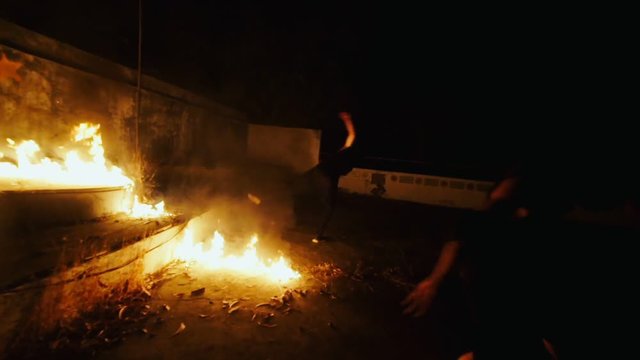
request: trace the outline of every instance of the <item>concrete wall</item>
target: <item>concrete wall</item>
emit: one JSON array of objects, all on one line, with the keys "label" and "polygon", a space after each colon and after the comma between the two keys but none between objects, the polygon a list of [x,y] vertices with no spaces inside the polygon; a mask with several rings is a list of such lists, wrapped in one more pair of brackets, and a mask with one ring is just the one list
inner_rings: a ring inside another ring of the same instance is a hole
[{"label": "concrete wall", "polygon": [[[136,100],[136,72],[132,70],[7,22],[0,20],[0,58],[6,57],[0,73],[0,138],[32,138],[43,144],[66,139],[73,126],[81,122],[100,123],[107,157],[130,174],[137,168],[132,161],[135,148]],[[212,167],[244,156],[246,145],[246,120],[244,114],[155,79],[143,75],[142,86],[141,115],[139,125],[139,142],[147,176],[153,174],[158,167],[169,166],[198,165]]]},{"label": "concrete wall", "polygon": [[351,173],[340,178],[339,187],[349,192],[382,197],[391,199],[409,201],[428,204],[460,208],[479,209],[484,203],[489,190],[494,186],[492,182],[443,177],[369,169],[355,168]]}]

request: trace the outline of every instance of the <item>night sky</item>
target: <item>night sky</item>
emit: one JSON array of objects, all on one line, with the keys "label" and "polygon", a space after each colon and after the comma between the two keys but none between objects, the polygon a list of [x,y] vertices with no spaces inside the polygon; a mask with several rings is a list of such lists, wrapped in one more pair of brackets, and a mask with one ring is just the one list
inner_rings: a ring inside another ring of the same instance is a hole
[{"label": "night sky", "polygon": [[[589,52],[593,50],[594,32],[585,27],[573,9],[466,8],[461,5],[446,9],[412,2],[361,3],[349,2],[264,2],[164,1],[156,0],[143,3],[143,72],[181,86],[247,113],[252,122],[324,129],[324,153],[339,148],[342,128],[336,114],[340,111],[352,111],[358,134],[357,142],[367,156],[420,162],[433,169],[460,169],[472,176],[495,174],[515,159],[530,157],[581,160],[604,153],[604,143],[619,136],[618,129],[599,118],[597,126],[586,119],[605,107],[585,89],[597,82]],[[137,1],[58,1],[4,0],[0,6],[0,17],[122,64],[135,68],[137,47]]]}]

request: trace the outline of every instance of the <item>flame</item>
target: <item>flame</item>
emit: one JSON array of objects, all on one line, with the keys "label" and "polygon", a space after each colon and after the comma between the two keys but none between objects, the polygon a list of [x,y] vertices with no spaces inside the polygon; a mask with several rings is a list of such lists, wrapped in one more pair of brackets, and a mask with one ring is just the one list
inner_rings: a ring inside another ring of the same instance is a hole
[{"label": "flame", "polygon": [[129,177],[125,176],[122,170],[115,166],[109,166],[104,156],[104,149],[99,131],[100,126],[87,123],[82,123],[75,127],[72,133],[73,147],[79,147],[84,153],[77,150],[69,150],[57,160],[44,156],[38,143],[33,140],[25,140],[18,142],[10,138],[6,139],[9,152],[3,154],[3,159],[14,161],[0,161],[0,184],[19,189],[30,189],[80,187],[89,187],[132,186],[133,182]]},{"label": "flame", "polygon": [[165,211],[164,207],[165,205],[164,201],[160,201],[160,202],[154,205],[146,204],[140,202],[139,197],[135,194],[133,205],[129,211],[129,215],[133,217],[140,218],[149,218],[167,216],[172,214]]},{"label": "flame", "polygon": [[257,235],[253,235],[241,256],[225,254],[225,238],[217,231],[214,232],[212,237],[206,241],[196,242],[192,227],[190,223],[185,230],[181,243],[176,248],[173,257],[191,264],[195,264],[204,269],[209,270],[223,270],[230,271],[250,276],[261,276],[278,283],[286,283],[301,277],[300,273],[292,269],[286,259],[282,255],[275,261],[271,259],[263,260],[258,256],[256,245],[258,241]]},{"label": "flame", "polygon": [[[134,183],[132,179],[126,176],[120,168],[109,164],[106,158],[99,124],[81,123],[73,128],[69,144],[64,144],[73,149],[65,152],[65,146],[56,146],[57,154],[55,159],[45,156],[39,144],[33,140],[26,140],[18,141],[6,137],[6,148],[0,154],[0,190],[32,190],[74,188],[95,187],[123,187],[133,192]],[[164,210],[164,201],[154,205],[141,204],[137,196],[132,203],[129,197],[124,207],[132,217],[157,217],[171,215]]]}]

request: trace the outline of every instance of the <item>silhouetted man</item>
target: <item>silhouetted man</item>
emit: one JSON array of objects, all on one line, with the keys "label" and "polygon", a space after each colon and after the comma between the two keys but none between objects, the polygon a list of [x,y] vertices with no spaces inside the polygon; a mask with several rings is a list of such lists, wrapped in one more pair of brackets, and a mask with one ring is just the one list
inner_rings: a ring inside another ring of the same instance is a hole
[{"label": "silhouetted man", "polygon": [[317,215],[321,213],[315,239],[320,240],[326,240],[325,231],[334,211],[338,192],[338,186],[339,178],[349,173],[353,168],[359,156],[353,145],[356,137],[355,131],[350,114],[346,112],[342,112],[338,115],[343,122],[348,134],[342,148],[336,153],[323,160],[314,167],[303,174],[295,186],[294,192],[295,212],[299,222],[303,219],[313,221],[319,219]]}]

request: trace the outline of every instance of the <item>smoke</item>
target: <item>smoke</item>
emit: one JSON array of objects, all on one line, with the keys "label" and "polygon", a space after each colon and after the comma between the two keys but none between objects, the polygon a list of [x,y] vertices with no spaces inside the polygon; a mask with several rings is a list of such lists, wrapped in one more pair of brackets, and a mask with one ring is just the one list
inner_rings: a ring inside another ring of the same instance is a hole
[{"label": "smoke", "polygon": [[200,217],[209,224],[215,224],[216,229],[239,234],[251,232],[262,236],[266,235],[274,237],[294,224],[292,185],[297,176],[284,169],[245,160],[232,165],[209,168],[198,166],[165,167],[159,170],[156,177],[156,197],[163,197],[170,211],[190,217]]}]

